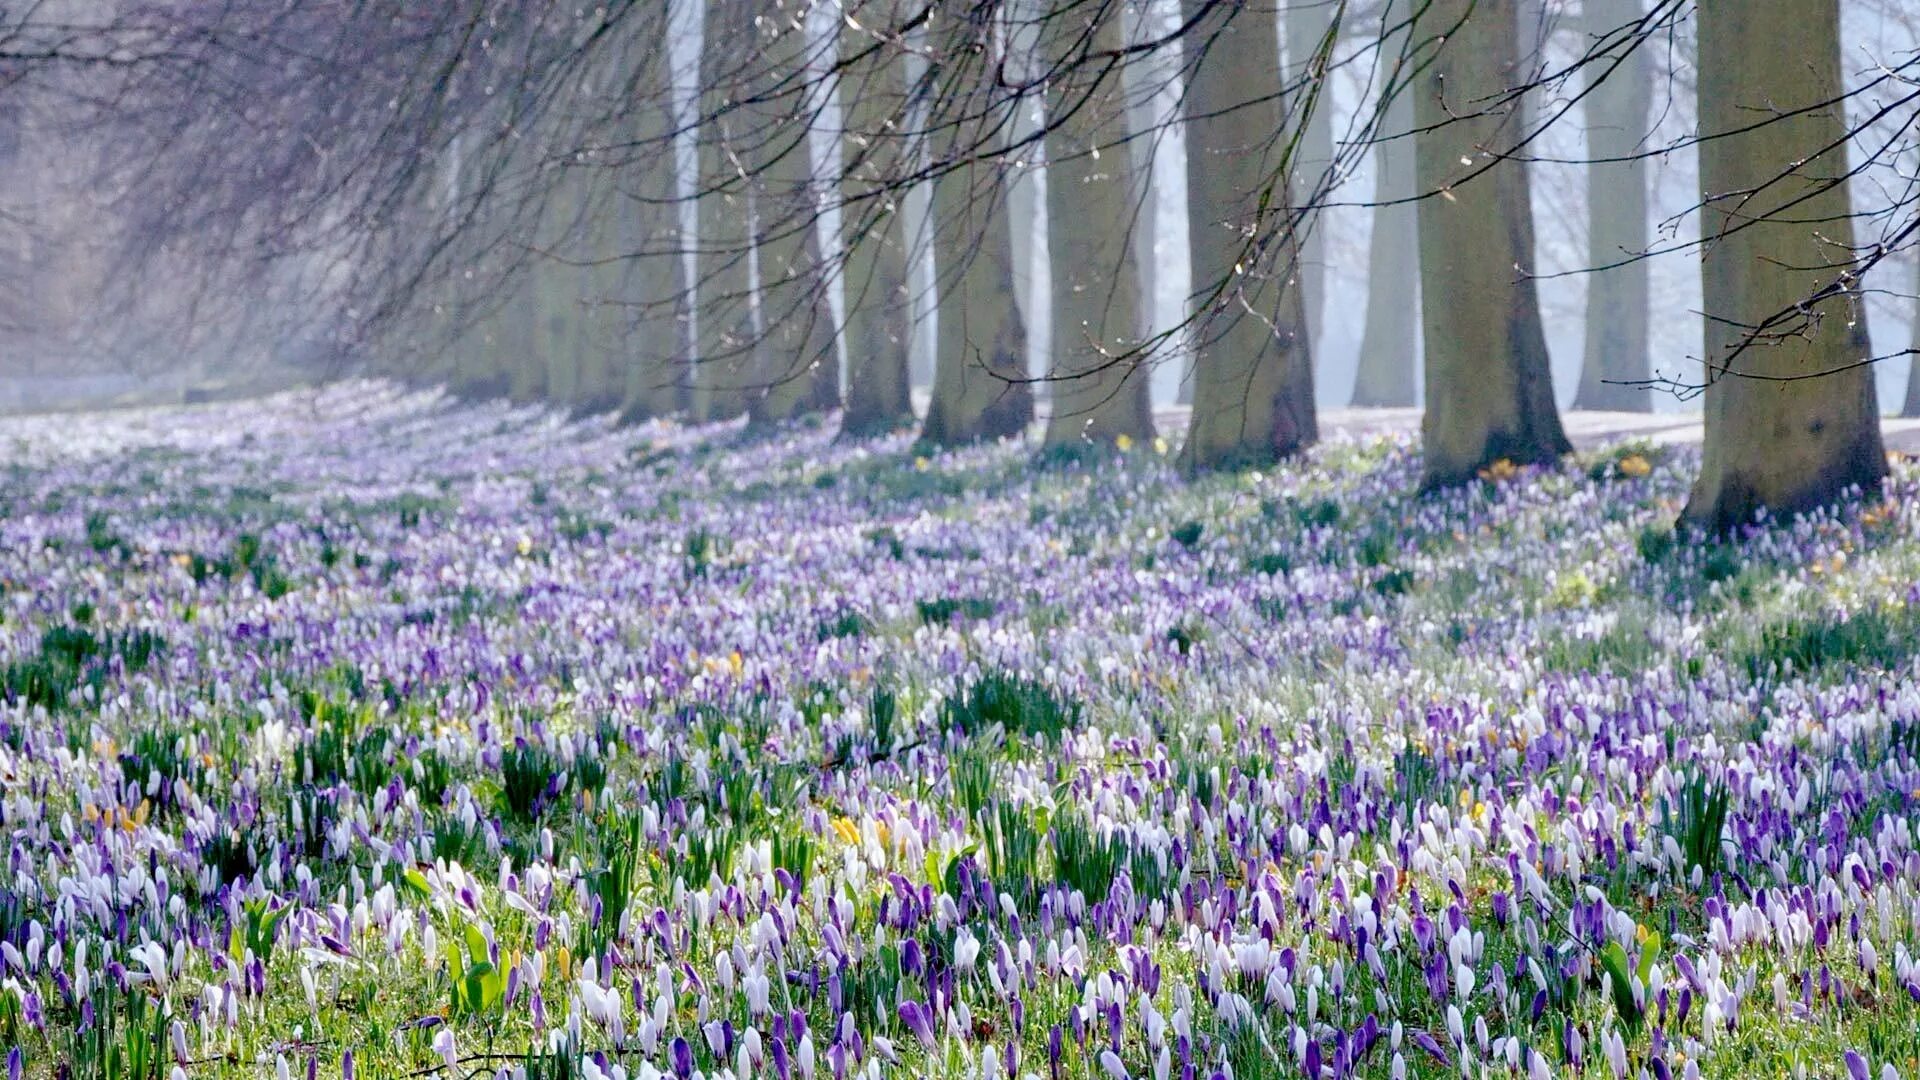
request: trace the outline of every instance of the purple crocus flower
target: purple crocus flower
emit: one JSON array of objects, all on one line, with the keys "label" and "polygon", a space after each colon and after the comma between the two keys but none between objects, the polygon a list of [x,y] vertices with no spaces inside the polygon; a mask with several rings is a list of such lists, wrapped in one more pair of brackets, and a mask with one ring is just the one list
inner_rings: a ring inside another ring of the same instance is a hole
[{"label": "purple crocus flower", "polygon": [[928,1050],[932,1050],[937,1043],[931,1015],[927,1009],[916,1001],[909,1000],[901,1003],[898,1009],[899,1017],[909,1030]]}]

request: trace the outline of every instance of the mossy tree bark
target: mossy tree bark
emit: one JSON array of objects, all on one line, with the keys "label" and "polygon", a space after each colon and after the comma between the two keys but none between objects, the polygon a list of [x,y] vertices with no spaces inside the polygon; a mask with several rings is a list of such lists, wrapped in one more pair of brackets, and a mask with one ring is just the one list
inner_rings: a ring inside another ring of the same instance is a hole
[{"label": "mossy tree bark", "polygon": [[1151,439],[1153,431],[1149,374],[1141,348],[1140,282],[1131,227],[1135,214],[1125,95],[1119,62],[1125,42],[1121,0],[1095,0],[1052,11],[1041,28],[1041,53],[1047,64],[1047,199],[1052,295],[1052,409],[1044,440],[1047,446]]},{"label": "mossy tree bark", "polygon": [[[1590,77],[1600,80],[1586,96],[1588,153],[1595,162],[1588,167],[1589,265],[1582,374],[1574,402],[1576,408],[1647,412],[1650,408],[1649,303],[1648,263],[1638,257],[1648,249],[1648,182],[1643,161],[1651,100],[1651,70],[1643,49],[1589,67]],[[1590,40],[1599,40],[1641,19],[1641,0],[1587,0],[1586,24]]]},{"label": "mossy tree bark", "polygon": [[697,135],[697,275],[695,296],[698,349],[692,373],[689,412],[695,421],[724,420],[740,414],[746,407],[745,391],[752,383],[751,363],[756,339],[749,267],[752,253],[751,212],[744,153],[743,123],[734,100],[753,64],[753,0],[707,0],[700,66],[700,126]]},{"label": "mossy tree bark", "polygon": [[[1387,35],[1381,45],[1377,82],[1387,95],[1379,121],[1373,153],[1376,171],[1375,202],[1368,257],[1368,292],[1352,402],[1355,406],[1406,407],[1416,403],[1419,300],[1417,203],[1407,201],[1416,194],[1413,130],[1414,93],[1412,67],[1401,63],[1408,36],[1404,29]],[[1405,19],[1411,7],[1405,0],[1387,5],[1381,17],[1388,28]]]},{"label": "mossy tree bark", "polygon": [[914,419],[910,395],[909,344],[911,332],[911,299],[908,280],[908,241],[901,197],[890,187],[910,161],[909,101],[904,83],[904,61],[893,34],[905,6],[896,0],[869,0],[851,7],[841,28],[840,52],[844,66],[840,88],[846,128],[843,150],[844,283],[848,384],[841,432],[850,437],[871,437],[911,426]]},{"label": "mossy tree bark", "polygon": [[1845,282],[1854,257],[1847,188],[1846,120],[1835,99],[1841,92],[1838,0],[1779,0],[1765,4],[1705,3],[1699,10],[1700,177],[1704,201],[1703,292],[1708,380],[1702,465],[1682,519],[1711,531],[1725,531],[1753,521],[1758,511],[1792,515],[1832,502],[1852,485],[1876,492],[1887,470],[1865,324],[1853,314],[1862,297]]},{"label": "mossy tree bark", "polygon": [[1501,97],[1517,78],[1515,0],[1431,0],[1414,20],[1415,47],[1431,59],[1415,92],[1417,184],[1422,192],[1440,192],[1422,202],[1418,218],[1427,403],[1422,428],[1425,462],[1423,487],[1436,488],[1472,480],[1482,468],[1502,459],[1518,464],[1549,463],[1571,449],[1557,413],[1548,354],[1532,272],[1534,241],[1527,171],[1521,160],[1492,161],[1490,155],[1512,145],[1521,135],[1517,102]]},{"label": "mossy tree bark", "polygon": [[1302,294],[1295,276],[1299,260],[1285,180],[1275,181],[1284,147],[1279,141],[1283,118],[1274,87],[1247,74],[1279,72],[1278,44],[1272,15],[1199,0],[1185,0],[1185,16],[1194,29],[1187,39],[1196,54],[1187,65],[1190,81],[1185,94],[1191,258],[1194,290],[1200,302],[1193,324],[1194,359],[1191,424],[1180,457],[1189,469],[1261,464],[1296,451],[1317,439],[1311,354]]},{"label": "mossy tree bark", "polygon": [[1003,179],[994,159],[1011,101],[1003,100],[996,84],[992,37],[1001,6],[997,0],[953,1],[939,5],[928,20],[931,65],[926,76],[935,93],[927,128],[935,146],[935,175],[929,212],[933,239],[938,312],[935,379],[929,409],[922,426],[922,440],[937,447],[1020,435],[1033,418],[1032,393],[1024,370],[1025,332],[1013,286],[1011,239]]}]

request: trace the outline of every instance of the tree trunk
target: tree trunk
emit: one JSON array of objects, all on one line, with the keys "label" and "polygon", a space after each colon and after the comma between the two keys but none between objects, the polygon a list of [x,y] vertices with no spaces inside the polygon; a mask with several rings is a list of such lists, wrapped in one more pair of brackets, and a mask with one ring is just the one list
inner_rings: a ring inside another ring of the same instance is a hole
[{"label": "tree trunk", "polygon": [[1477,176],[1467,177],[1518,138],[1517,104],[1499,98],[1516,77],[1515,0],[1431,0],[1417,20],[1414,38],[1433,60],[1416,87],[1416,176],[1420,191],[1442,193],[1425,200],[1418,215],[1427,406],[1423,421],[1424,487],[1435,488],[1472,480],[1482,468],[1502,459],[1518,464],[1549,463],[1570,450],[1556,409],[1550,365],[1532,273],[1534,242],[1527,171],[1520,161],[1499,162]]},{"label": "tree trunk", "polygon": [[1915,308],[1910,331],[1910,338],[1913,351],[1904,403],[1901,413],[1903,417],[1920,417],[1920,258],[1915,259],[1916,279]]},{"label": "tree trunk", "polygon": [[[616,355],[622,358],[617,405],[623,422],[632,423],[676,414],[686,408],[690,351],[688,308],[673,139],[680,120],[669,108],[639,108],[636,149],[630,165],[638,174],[631,182],[637,197],[616,207],[625,256],[620,266],[620,331]],[[669,54],[663,50],[637,60],[646,66],[641,100],[673,102]]]},{"label": "tree trunk", "polygon": [[1127,140],[1126,97],[1118,67],[1103,57],[1120,55],[1125,40],[1120,0],[1095,0],[1091,4],[1054,10],[1041,29],[1041,51],[1048,65],[1046,143],[1048,163],[1047,201],[1052,288],[1052,410],[1045,437],[1047,447],[1121,439],[1150,440],[1153,432],[1149,373],[1141,356],[1139,277],[1131,239],[1135,205],[1129,196],[1132,161]]},{"label": "tree trunk", "polygon": [[536,347],[535,363],[545,374],[538,396],[548,403],[569,410],[579,402],[585,354],[586,276],[574,262],[580,256],[585,180],[576,169],[564,166],[555,169],[545,192],[541,215],[544,227],[537,231],[530,272],[539,315],[534,328]]},{"label": "tree trunk", "polygon": [[839,401],[838,358],[819,233],[819,209],[813,188],[809,138],[815,106],[804,69],[807,47],[806,6],[775,0],[757,0],[757,89],[745,114],[752,127],[749,137],[751,177],[754,183],[756,246],[761,283],[762,331],[754,346],[755,382],[748,395],[750,421],[757,425],[784,422],[806,413],[832,410]]},{"label": "tree trunk", "polygon": [[1021,434],[1032,419],[1032,394],[1024,368],[1025,334],[1013,287],[1011,240],[1002,177],[995,161],[1006,102],[994,80],[997,62],[992,49],[992,20],[998,17],[999,3],[990,0],[942,6],[931,15],[928,35],[932,61],[927,78],[935,93],[927,126],[937,151],[930,214],[938,297],[936,371],[931,403],[922,428],[922,440],[935,446],[949,446]]},{"label": "tree trunk", "polygon": [[1721,532],[1752,522],[1758,510],[1789,516],[1833,501],[1852,485],[1876,492],[1886,471],[1868,336],[1852,310],[1863,301],[1856,290],[1835,290],[1809,306],[1809,298],[1834,283],[1853,261],[1843,109],[1837,104],[1815,107],[1841,93],[1838,0],[1779,0],[1757,5],[1705,3],[1699,13],[1700,178],[1703,195],[1703,303],[1706,314],[1707,388],[1702,466],[1682,519]]},{"label": "tree trunk", "polygon": [[[1192,275],[1199,306],[1194,318],[1193,408],[1181,461],[1189,470],[1265,463],[1296,451],[1317,439],[1311,355],[1301,289],[1294,283],[1299,261],[1284,179],[1275,181],[1281,154],[1281,108],[1271,86],[1246,74],[1278,71],[1278,42],[1269,14],[1196,0],[1184,0],[1194,55],[1186,66],[1191,78],[1185,94]],[[1261,209],[1262,194],[1271,188],[1276,205]]]},{"label": "tree trunk", "polygon": [[737,415],[745,409],[745,390],[752,382],[750,364],[757,335],[754,328],[749,267],[752,251],[748,182],[741,165],[748,140],[737,129],[743,123],[732,107],[740,82],[752,65],[752,0],[707,0],[701,59],[698,146],[698,279],[695,285],[699,347],[693,372],[690,412],[695,421],[723,420]]},{"label": "tree trunk", "polygon": [[1299,141],[1291,167],[1295,206],[1304,208],[1300,229],[1298,281],[1310,350],[1318,350],[1326,293],[1326,242],[1314,207],[1322,198],[1320,190],[1333,157],[1331,90],[1324,85],[1325,73],[1318,70],[1319,51],[1336,11],[1334,0],[1288,0],[1283,22],[1288,78],[1300,85],[1289,106],[1289,127],[1299,132]]},{"label": "tree trunk", "polygon": [[911,300],[908,287],[908,240],[900,199],[888,184],[897,183],[911,160],[908,141],[911,127],[900,53],[892,38],[902,7],[896,0],[871,0],[850,11],[839,32],[843,68],[840,99],[845,116],[843,233],[846,254],[844,276],[849,374],[842,434],[855,437],[880,435],[911,426],[909,351]]},{"label": "tree trunk", "polygon": [[[1381,47],[1378,81],[1387,95],[1373,150],[1376,171],[1375,202],[1386,204],[1375,207],[1369,246],[1367,301],[1352,404],[1358,406],[1403,407],[1415,405],[1419,389],[1416,368],[1419,317],[1418,204],[1404,201],[1415,196],[1414,99],[1417,92],[1412,66],[1400,64],[1409,37],[1404,30],[1389,35]],[[1383,14],[1384,26],[1392,27],[1412,9],[1403,1],[1389,5]]]},{"label": "tree trunk", "polygon": [[[1648,264],[1643,258],[1602,269],[1648,250],[1648,181],[1642,159],[1651,103],[1651,70],[1643,48],[1634,52],[1613,68],[1606,61],[1589,68],[1590,77],[1602,80],[1586,96],[1588,153],[1596,162],[1588,167],[1589,261],[1583,366],[1575,408],[1638,411],[1650,410],[1649,301]],[[1587,28],[1590,38],[1618,31],[1641,17],[1641,0],[1588,0]]]},{"label": "tree trunk", "polygon": [[[1155,92],[1165,78],[1160,52],[1144,52],[1131,56],[1122,69],[1127,104],[1125,122],[1135,137],[1130,145],[1128,200],[1140,299],[1138,337],[1143,341],[1151,341],[1159,330],[1157,319],[1157,245],[1158,237],[1157,204],[1161,194],[1154,180],[1155,158],[1165,136]],[[1140,48],[1157,36],[1155,0],[1128,0],[1125,6],[1127,48]]]}]

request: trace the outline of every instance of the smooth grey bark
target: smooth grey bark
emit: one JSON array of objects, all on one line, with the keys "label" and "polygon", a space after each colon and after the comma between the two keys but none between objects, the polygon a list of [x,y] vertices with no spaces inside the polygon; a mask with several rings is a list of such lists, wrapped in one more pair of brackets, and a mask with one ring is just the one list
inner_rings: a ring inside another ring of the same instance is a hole
[{"label": "smooth grey bark", "polygon": [[697,275],[695,295],[698,347],[692,374],[689,413],[695,421],[724,420],[745,411],[745,391],[752,381],[751,363],[756,337],[749,265],[752,254],[751,216],[747,177],[742,174],[745,144],[732,98],[751,64],[753,0],[707,0],[700,66],[700,126],[697,136]]},{"label": "smooth grey bark", "polygon": [[1125,40],[1119,0],[1099,0],[1051,12],[1041,27],[1041,53],[1047,60],[1047,202],[1052,288],[1052,408],[1044,440],[1048,447],[1153,437],[1149,376],[1141,348],[1140,282],[1132,232],[1135,205],[1130,197],[1133,158],[1128,145],[1126,96],[1118,64],[1106,58],[1121,55]]},{"label": "smooth grey bark", "polygon": [[850,6],[840,31],[841,93],[845,132],[842,145],[844,265],[848,378],[842,433],[857,437],[879,435],[913,425],[910,392],[909,350],[911,306],[908,281],[908,240],[903,209],[888,184],[903,173],[909,158],[910,105],[904,82],[904,63],[896,44],[871,30],[888,32],[898,24],[903,5],[894,0],[873,0]]},{"label": "smooth grey bark", "polygon": [[[1419,318],[1418,203],[1410,201],[1416,193],[1413,120],[1415,88],[1412,67],[1402,62],[1409,39],[1405,30],[1387,34],[1381,45],[1377,80],[1385,97],[1373,151],[1376,173],[1373,220],[1369,242],[1367,299],[1352,402],[1355,406],[1404,407],[1415,404],[1419,392],[1416,368]],[[1391,28],[1412,9],[1405,0],[1389,4],[1383,14],[1383,27]]]},{"label": "smooth grey bark", "polygon": [[1332,26],[1336,5],[1334,0],[1287,0],[1282,26],[1288,76],[1301,85],[1288,104],[1290,135],[1297,132],[1298,142],[1292,167],[1294,206],[1304,208],[1297,274],[1310,345],[1318,347],[1326,296],[1326,241],[1312,208],[1322,200],[1320,189],[1333,159],[1332,104],[1320,55],[1326,34]]},{"label": "smooth grey bark", "polygon": [[929,445],[948,446],[1019,435],[1033,419],[1032,394],[1025,370],[1025,331],[1013,286],[1011,238],[1001,166],[991,156],[1013,103],[1003,100],[996,83],[992,30],[1003,6],[997,0],[939,5],[928,18],[929,85],[938,89],[928,121],[929,137],[935,148],[935,179],[930,202],[938,307],[935,381],[921,436]]},{"label": "smooth grey bark", "polygon": [[[621,306],[613,313],[618,319],[620,368],[612,384],[622,420],[628,423],[676,414],[686,408],[691,347],[681,225],[672,141],[676,122],[669,109],[640,109],[637,138],[640,159],[628,164],[639,199],[623,201],[614,207],[626,258],[619,263]],[[672,82],[668,55],[658,54],[640,62],[647,65],[643,93],[658,101],[670,101]]]},{"label": "smooth grey bark", "polygon": [[1551,462],[1571,449],[1557,413],[1549,359],[1532,272],[1534,239],[1527,171],[1522,161],[1493,161],[1490,155],[1518,137],[1517,102],[1501,97],[1518,75],[1516,0],[1430,0],[1414,22],[1415,42],[1431,58],[1415,93],[1417,183],[1421,191],[1439,193],[1423,201],[1418,217],[1427,408],[1423,417],[1424,487],[1434,488],[1470,481],[1485,467],[1503,459],[1518,464]]},{"label": "smooth grey bark", "polygon": [[1901,413],[1902,417],[1920,417],[1920,258],[1916,258],[1915,263],[1915,305],[1911,328],[1911,346],[1913,350],[1905,396]]},{"label": "smooth grey bark", "polygon": [[1702,465],[1681,520],[1721,533],[1751,522],[1759,511],[1791,516],[1832,502],[1853,486],[1876,493],[1887,470],[1865,322],[1849,316],[1862,299],[1856,290],[1832,287],[1854,260],[1846,182],[1846,120],[1836,98],[1841,92],[1838,0],[1776,0],[1762,5],[1706,3],[1699,10],[1700,181],[1703,198],[1703,296],[1708,380]]},{"label": "smooth grey bark", "polygon": [[[1589,265],[1582,374],[1574,402],[1575,408],[1632,411],[1650,410],[1649,295],[1648,262],[1638,257],[1648,249],[1648,179],[1641,155],[1649,121],[1652,70],[1642,50],[1634,50],[1613,63],[1605,60],[1589,67],[1590,78],[1599,80],[1586,95],[1588,151],[1594,163],[1588,166]],[[1587,0],[1587,28],[1590,39],[1613,33],[1641,18],[1641,0]]]},{"label": "smooth grey bark", "polygon": [[[1301,289],[1293,282],[1299,259],[1285,181],[1275,182],[1281,156],[1281,108],[1271,86],[1245,78],[1245,73],[1278,71],[1278,42],[1271,16],[1198,0],[1184,0],[1194,49],[1185,96],[1191,261],[1196,298],[1192,417],[1180,460],[1188,470],[1265,463],[1294,452],[1317,439],[1311,355]],[[1270,191],[1277,206],[1262,207],[1263,193]]]},{"label": "smooth grey bark", "polygon": [[755,21],[756,89],[741,112],[751,127],[746,150],[755,201],[755,242],[760,278],[762,326],[753,348],[753,382],[747,391],[749,420],[756,425],[778,423],[837,406],[839,398],[838,362],[808,138],[817,107],[804,71],[807,48],[806,6],[778,0],[758,0]]}]

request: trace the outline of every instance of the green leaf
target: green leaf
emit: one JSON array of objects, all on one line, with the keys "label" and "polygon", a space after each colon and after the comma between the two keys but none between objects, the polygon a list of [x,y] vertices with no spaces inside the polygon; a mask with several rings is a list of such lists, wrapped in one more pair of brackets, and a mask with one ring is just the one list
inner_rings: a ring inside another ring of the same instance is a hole
[{"label": "green leaf", "polygon": [[410,888],[422,899],[431,895],[431,886],[425,875],[418,868],[409,867],[403,872],[402,879],[404,884]]},{"label": "green leaf", "polygon": [[970,844],[949,859],[941,877],[944,892],[948,895],[957,897],[960,893],[960,868],[962,861],[971,856],[977,847]]},{"label": "green leaf", "polygon": [[1624,948],[1617,942],[1610,942],[1599,954],[1600,963],[1609,977],[1616,1010],[1629,1026],[1637,1030],[1641,1019],[1641,1010],[1635,1002],[1632,990],[1632,974]]}]

